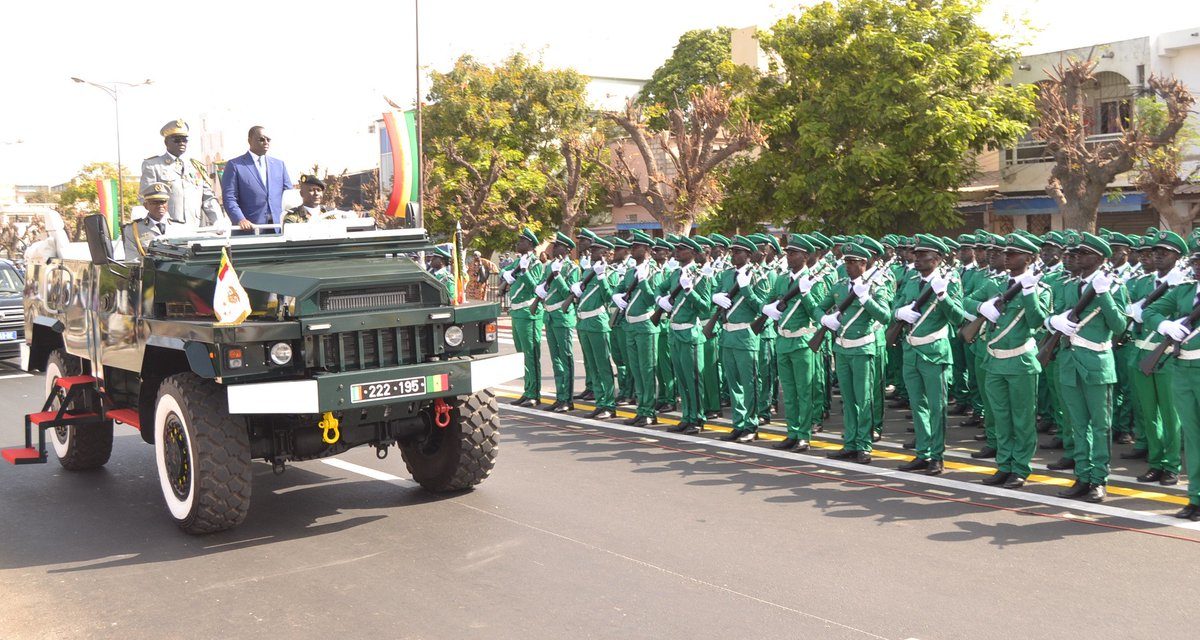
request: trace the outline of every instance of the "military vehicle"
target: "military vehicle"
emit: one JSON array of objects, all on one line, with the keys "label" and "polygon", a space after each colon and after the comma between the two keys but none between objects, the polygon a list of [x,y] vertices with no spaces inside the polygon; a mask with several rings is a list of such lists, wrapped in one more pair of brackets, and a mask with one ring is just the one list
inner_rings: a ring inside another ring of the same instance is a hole
[{"label": "military vehicle", "polygon": [[[430,492],[464,491],[483,481],[495,465],[498,423],[496,398],[488,387],[513,377],[521,366],[510,356],[497,356],[497,304],[452,304],[445,289],[411,257],[433,247],[423,229],[377,230],[369,220],[290,225],[283,232],[239,237],[199,230],[185,236],[159,238],[132,260],[117,259],[99,215],[84,220],[88,244],[76,243],[58,256],[30,266],[25,288],[25,339],[21,346],[22,368],[45,373],[46,401],[41,411],[26,416],[25,445],[2,450],[4,459],[15,464],[47,462],[47,438],[63,468],[74,471],[104,466],[112,450],[114,422],[134,427],[155,450],[157,473],[170,516],[189,534],[226,530],[245,520],[251,500],[251,461],[261,459],[282,473],[286,463],[337,455],[359,445],[371,446],[382,459],[395,444],[414,480]],[[242,323],[222,325],[213,316],[214,291],[222,250],[227,252],[248,296],[252,313]]]}]

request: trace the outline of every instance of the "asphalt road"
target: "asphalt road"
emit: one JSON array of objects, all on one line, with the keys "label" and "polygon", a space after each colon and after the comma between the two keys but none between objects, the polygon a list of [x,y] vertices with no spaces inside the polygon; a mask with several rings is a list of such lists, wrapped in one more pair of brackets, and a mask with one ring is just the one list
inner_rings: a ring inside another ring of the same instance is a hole
[{"label": "asphalt road", "polygon": [[[127,427],[119,427],[112,461],[99,472],[66,473],[56,463],[0,469],[0,638],[232,638],[270,633],[289,638],[804,638],[1187,638],[1198,594],[1189,567],[1200,560],[1200,531],[1161,516],[1176,509],[1182,491],[1116,481],[1127,492],[1092,510],[1051,498],[1062,476],[1047,475],[1025,492],[982,491],[977,480],[989,472],[985,465],[960,463],[937,483],[893,471],[904,455],[898,446],[885,447],[872,467],[827,462],[816,455],[775,454],[764,446],[717,443],[720,421],[700,437],[683,437],[506,407],[500,457],[494,475],[472,492],[438,499],[408,483],[398,454],[378,461],[371,450],[356,450],[333,460],[300,463],[275,477],[267,465],[256,465],[253,505],[248,520],[236,530],[204,537],[184,536],[167,519],[153,470],[152,449]],[[19,443],[22,414],[41,404],[41,380],[0,367],[0,444]],[[887,440],[906,440],[901,415],[890,415]],[[951,440],[964,451],[976,430],[953,427]],[[822,434],[818,446],[837,447],[835,434]]]}]

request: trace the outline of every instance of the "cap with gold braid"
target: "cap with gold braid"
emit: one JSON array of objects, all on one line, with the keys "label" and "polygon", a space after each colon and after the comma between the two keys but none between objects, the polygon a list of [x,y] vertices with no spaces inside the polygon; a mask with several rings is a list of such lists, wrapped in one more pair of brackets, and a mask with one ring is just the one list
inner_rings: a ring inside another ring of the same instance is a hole
[{"label": "cap with gold braid", "polygon": [[170,196],[170,186],[164,183],[159,182],[155,182],[149,184],[141,190],[139,194],[144,202],[160,201],[164,202],[169,200]]},{"label": "cap with gold braid", "polygon": [[187,136],[189,132],[189,127],[185,121],[181,119],[177,119],[167,123],[160,130],[161,136],[165,138],[175,135],[180,135]]}]

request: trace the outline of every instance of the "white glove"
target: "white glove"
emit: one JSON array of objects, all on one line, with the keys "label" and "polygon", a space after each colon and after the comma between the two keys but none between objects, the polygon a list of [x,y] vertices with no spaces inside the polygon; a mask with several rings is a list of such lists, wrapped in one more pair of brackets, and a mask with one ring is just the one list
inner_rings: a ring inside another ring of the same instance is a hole
[{"label": "white glove", "polygon": [[556,273],[560,273],[563,265],[563,261],[561,260],[556,260],[551,263],[550,268],[551,272]]},{"label": "white glove", "polygon": [[944,295],[948,289],[949,279],[935,274],[929,279],[929,284],[935,295],[940,297]]},{"label": "white glove", "polygon": [[752,277],[748,270],[745,272],[739,271],[736,277],[736,281],[739,287],[744,288],[750,287],[752,282]]},{"label": "white glove", "polygon": [[641,265],[637,267],[636,272],[636,276],[639,281],[644,281],[649,277],[650,273],[650,261],[646,259]]},{"label": "white glove", "polygon": [[1187,337],[1189,332],[1186,326],[1182,322],[1171,320],[1163,320],[1157,327],[1157,332],[1178,342],[1184,341]]},{"label": "white glove", "polygon": [[1126,306],[1126,314],[1133,318],[1134,321],[1139,324],[1143,323],[1143,309],[1144,301],[1141,302],[1130,304]]},{"label": "white glove", "polygon": [[832,331],[838,331],[841,327],[841,323],[838,317],[838,313],[834,312],[822,316],[820,323],[824,326]]},{"label": "white glove", "polygon": [[679,281],[679,285],[685,290],[689,291],[693,289],[694,283],[693,279],[689,276],[685,274],[681,274]]},{"label": "white glove", "polygon": [[1037,285],[1041,278],[1028,270],[1021,275],[1015,278],[1016,282],[1021,285],[1023,294],[1032,294],[1036,289]]},{"label": "white glove", "polygon": [[657,299],[657,303],[660,308],[667,312],[672,311],[673,305],[670,300],[667,296],[661,296]]},{"label": "white glove", "polygon": [[603,262],[598,262],[592,266],[594,273],[599,277],[603,277],[607,270],[607,265]]},{"label": "white glove", "polygon": [[920,318],[920,313],[915,308],[915,303],[911,303],[896,310],[895,315],[896,318],[904,322],[911,324],[915,324]]},{"label": "white glove", "polygon": [[857,279],[852,286],[852,293],[857,297],[860,302],[866,302],[870,296],[870,285]]},{"label": "white glove", "polygon": [[1068,317],[1068,313],[1064,312],[1050,318],[1050,326],[1055,330],[1068,336],[1074,336],[1078,329],[1078,323],[1071,321]]},{"label": "white glove", "polygon": [[515,283],[515,278],[510,271],[505,271],[501,273],[503,277],[508,284],[511,285]]},{"label": "white glove", "polygon": [[620,310],[624,311],[628,307],[628,303],[626,302],[624,293],[620,293],[613,295],[612,300],[617,305]]},{"label": "white glove", "polygon": [[700,270],[701,275],[708,277],[713,276],[715,272],[714,268],[711,263],[706,263]]},{"label": "white glove", "polygon": [[979,314],[983,316],[993,323],[996,323],[1001,315],[995,304],[995,298],[982,302],[979,307]]},{"label": "white glove", "polygon": [[797,287],[801,294],[808,294],[814,285],[816,280],[806,275],[799,277],[797,283]]},{"label": "white glove", "polygon": [[1099,270],[1093,277],[1090,283],[1097,295],[1101,295],[1110,291],[1114,281],[1114,278],[1105,272]]},{"label": "white glove", "polygon": [[522,255],[519,262],[519,266],[523,269],[527,270],[529,268],[532,261],[532,253],[527,253]]},{"label": "white glove", "polygon": [[782,314],[779,309],[779,302],[777,301],[764,306],[761,313],[776,321],[781,320]]},{"label": "white glove", "polygon": [[727,310],[733,305],[729,295],[723,292],[720,292],[713,294],[712,299],[713,303],[722,308]]},{"label": "white glove", "polygon": [[571,285],[570,289],[573,295],[577,298],[582,297],[583,293],[582,287],[582,283],[578,282]]},{"label": "white glove", "polygon": [[535,292],[538,297],[544,299],[548,296],[548,291],[544,284],[538,284],[535,288]]},{"label": "white glove", "polygon": [[672,258],[668,259],[665,264],[665,268],[670,269],[676,269],[679,267],[679,263],[676,258],[672,257]]},{"label": "white glove", "polygon": [[1169,286],[1175,286],[1183,282],[1186,277],[1186,273],[1184,271],[1177,269],[1173,269],[1167,275],[1164,280]]}]

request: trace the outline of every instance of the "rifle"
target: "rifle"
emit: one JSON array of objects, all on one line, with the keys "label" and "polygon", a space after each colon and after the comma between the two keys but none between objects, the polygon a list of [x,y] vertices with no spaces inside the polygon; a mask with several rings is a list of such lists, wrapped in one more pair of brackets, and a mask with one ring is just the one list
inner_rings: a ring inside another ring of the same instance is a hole
[{"label": "rifle", "polygon": [[[889,347],[894,347],[904,330],[907,323],[894,318],[886,330],[885,337],[885,344]],[[933,296],[934,292],[931,286],[925,289],[913,304],[915,311],[920,312]],[[939,277],[943,277],[943,270],[939,267],[938,272]]]},{"label": "rifle", "polygon": [[[1177,355],[1182,343],[1176,341],[1170,337],[1164,336],[1163,342],[1158,345],[1155,350],[1143,358],[1138,365],[1141,372],[1148,376],[1153,374],[1157,368],[1160,360],[1165,356]],[[1190,330],[1200,321],[1200,305],[1197,305],[1182,323]]]},{"label": "rifle", "polygon": [[[826,336],[830,330],[822,324],[818,327],[816,332],[808,343],[809,348],[814,352],[818,352],[823,344]],[[853,291],[853,284],[851,283],[850,292],[835,306],[839,315],[846,311],[853,303],[856,298]],[[864,277],[864,282],[870,284],[874,279],[885,267],[893,262],[894,258],[876,265],[869,275]]]},{"label": "rifle", "polygon": [[[1058,345],[1063,337],[1062,333],[1058,331],[1053,331],[1043,341],[1038,350],[1037,359],[1043,367],[1054,359]],[[1094,288],[1088,287],[1068,314],[1068,319],[1074,322],[1078,322],[1084,310],[1093,302],[1097,295]]]},{"label": "rifle", "polygon": [[[668,295],[669,300],[673,306],[677,298],[683,292],[683,287],[679,284],[677,284]],[[657,325],[661,320],[662,315],[665,311],[660,305],[655,311],[649,320],[654,324]]]},{"label": "rifle", "polygon": [[[636,266],[635,269],[635,275],[631,284],[623,293],[623,298],[628,298],[634,291],[639,283],[636,273]],[[619,308],[617,312],[612,318],[610,326],[616,326],[625,315],[625,311]]]},{"label": "rifle", "polygon": [[[544,288],[548,286],[560,273],[549,269],[548,268],[547,274],[542,283],[541,283]],[[530,313],[536,313],[539,305],[543,299],[535,294],[534,300],[530,306]]]},{"label": "rifle", "polygon": [[[726,309],[718,309],[706,323],[702,333],[706,339],[712,339],[715,332],[715,328],[718,322],[724,323],[728,310]],[[735,282],[734,285],[728,293],[728,297],[732,300],[737,296],[740,291],[740,285]]]},{"label": "rifle", "polygon": [[[1140,301],[1143,309],[1162,297],[1171,287],[1165,281],[1158,284],[1155,289]],[[1127,325],[1127,331],[1132,331],[1135,324],[1137,324],[1131,317]]]},{"label": "rifle", "polygon": [[[779,303],[780,306],[785,306],[801,292],[798,281],[781,297],[771,302],[775,303]],[[756,334],[760,334],[764,330],[769,317],[763,313],[751,323],[751,330]]]},{"label": "rifle", "polygon": [[[592,280],[596,275],[595,271],[589,268],[589,272],[581,282],[580,290],[585,290]],[[563,305],[564,310],[572,304],[576,302],[574,292],[570,292],[564,300]]]},{"label": "rifle", "polygon": [[[507,296],[510,286],[506,279],[499,292],[499,298],[502,299]],[[514,278],[519,277],[527,270],[518,266],[511,271]]]},{"label": "rifle", "polygon": [[[968,344],[972,344],[977,338],[979,333],[987,320],[984,316],[980,315],[960,329],[959,334],[962,339]],[[997,311],[1003,313],[1005,306],[1015,298],[1017,294],[1021,292],[1022,287],[1019,283],[1015,283],[1007,289],[997,301],[995,305]],[[1032,273],[1037,274],[1041,271],[1035,268]]]}]

